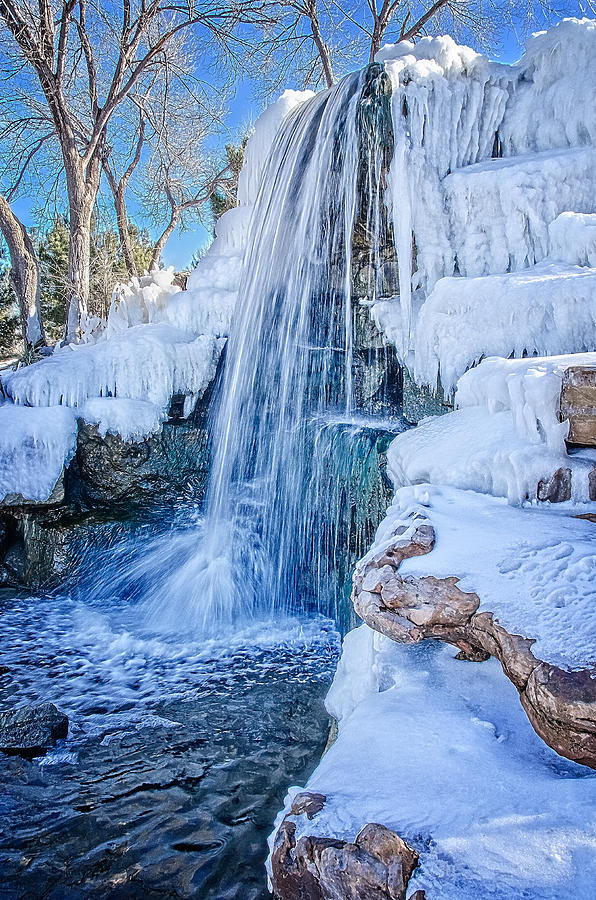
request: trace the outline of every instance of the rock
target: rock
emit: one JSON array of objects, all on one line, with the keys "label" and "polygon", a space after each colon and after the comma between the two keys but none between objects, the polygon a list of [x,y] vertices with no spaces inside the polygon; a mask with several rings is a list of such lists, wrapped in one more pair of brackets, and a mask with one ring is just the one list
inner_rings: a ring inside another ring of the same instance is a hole
[{"label": "rock", "polygon": [[137,442],[126,442],[117,435],[108,434],[101,436],[96,425],[80,424],[76,455],[68,474],[68,493],[71,498],[89,505],[119,503],[142,503],[160,498],[190,481],[197,484],[197,492],[204,487],[208,466],[208,435],[205,427],[185,423],[177,424],[166,423],[160,433]]},{"label": "rock", "polygon": [[272,878],[274,897],[278,900],[406,900],[406,888],[413,871],[418,863],[418,854],[394,832],[380,824],[371,823],[364,826],[353,843],[331,838],[303,836],[296,843],[296,825],[286,815],[276,834],[272,857]]},{"label": "rock", "polygon": [[569,420],[568,443],[584,446],[596,446],[596,366],[571,366],[564,372],[560,400],[560,415],[561,421]]},{"label": "rock", "polygon": [[327,799],[325,795],[313,792],[302,792],[295,796],[292,804],[291,811],[291,815],[298,815],[305,813],[308,819],[312,819],[323,807]]},{"label": "rock", "polygon": [[6,752],[16,752],[23,751],[29,754],[34,754],[54,745],[58,739],[65,738],[68,732],[68,717],[57,709],[55,705],[49,702],[45,702],[40,704],[21,707],[0,714],[0,749]]},{"label": "rock", "polygon": [[547,501],[553,503],[565,502],[571,499],[572,489],[572,472],[570,468],[566,467],[559,467],[548,481],[541,480],[538,484],[537,491],[537,499],[543,502]]},{"label": "rock", "polygon": [[366,561],[355,573],[352,599],[356,612],[372,628],[401,643],[412,644],[427,639],[439,639],[459,648],[458,659],[481,661],[492,655],[500,661],[504,672],[518,690],[523,707],[532,725],[541,738],[558,753],[574,761],[596,769],[596,681],[593,671],[583,670],[569,672],[548,664],[533,655],[533,639],[510,633],[498,623],[490,612],[478,612],[481,600],[475,593],[461,591],[456,577],[410,576],[401,577],[398,570],[403,560],[431,552],[434,546],[434,531],[429,520],[417,513],[407,531],[396,534],[392,542]]}]

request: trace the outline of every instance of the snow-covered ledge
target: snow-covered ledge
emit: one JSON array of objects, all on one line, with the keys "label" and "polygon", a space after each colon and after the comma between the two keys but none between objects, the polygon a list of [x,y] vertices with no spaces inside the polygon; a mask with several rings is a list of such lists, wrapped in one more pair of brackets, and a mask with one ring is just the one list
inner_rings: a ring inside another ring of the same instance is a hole
[{"label": "snow-covered ledge", "polygon": [[460,658],[478,660],[496,657],[520,694],[521,703],[537,733],[561,755],[596,769],[596,590],[593,577],[596,566],[594,524],[588,520],[531,508],[517,509],[496,498],[450,488],[424,485],[400,490],[372,548],[356,568],[352,598],[357,613],[371,627],[400,643],[415,644],[427,639],[443,640],[460,648]]}]

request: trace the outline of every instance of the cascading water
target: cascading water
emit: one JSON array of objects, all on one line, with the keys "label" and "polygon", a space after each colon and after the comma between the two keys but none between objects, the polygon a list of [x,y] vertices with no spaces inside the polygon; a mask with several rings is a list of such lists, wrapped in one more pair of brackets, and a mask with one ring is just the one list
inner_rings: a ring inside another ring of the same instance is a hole
[{"label": "cascading water", "polygon": [[[330,415],[353,414],[353,306],[351,292],[352,238],[357,217],[362,215],[359,181],[365,173],[367,204],[364,226],[377,237],[370,245],[378,247],[380,212],[380,150],[378,136],[371,142],[366,136],[375,129],[366,127],[367,92],[378,66],[351,75],[293,111],[284,124],[271,151],[253,217],[248,251],[218,404],[211,421],[214,448],[205,519],[197,552],[162,585],[150,604],[150,623],[175,630],[182,625],[204,635],[218,633],[255,615],[296,610],[302,603],[306,586],[327,612],[329,561],[321,566],[321,555],[329,550],[332,511],[321,508],[328,497],[313,484],[313,472],[321,471],[320,448],[316,447],[317,422]],[[349,473],[336,471],[336,481]]]}]

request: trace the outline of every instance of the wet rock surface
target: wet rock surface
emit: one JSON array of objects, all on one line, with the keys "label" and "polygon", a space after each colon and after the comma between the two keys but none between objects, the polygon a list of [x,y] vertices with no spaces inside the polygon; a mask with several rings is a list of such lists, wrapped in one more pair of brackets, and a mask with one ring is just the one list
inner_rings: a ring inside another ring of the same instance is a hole
[{"label": "wet rock surface", "polygon": [[67,738],[68,730],[68,718],[64,713],[60,712],[54,704],[47,702],[35,705],[29,705],[0,713],[0,750],[7,752],[26,752],[32,755],[36,753],[42,753],[46,748],[54,746],[59,739]]},{"label": "wet rock surface", "polygon": [[512,634],[495,621],[491,612],[479,612],[480,598],[474,593],[461,591],[456,576],[446,578],[401,576],[398,570],[404,559],[431,553],[435,542],[435,534],[430,520],[417,511],[408,525],[402,525],[397,529],[393,540],[356,570],[352,598],[356,612],[372,628],[400,643],[415,644],[426,639],[442,640],[459,647],[459,659],[481,661],[491,654],[499,660],[505,674],[519,691],[522,704],[534,728],[541,738],[558,753],[576,762],[596,769],[596,679],[592,670],[566,671],[540,660],[533,654],[531,637]]},{"label": "wet rock surface", "polygon": [[[303,835],[296,839],[297,825],[294,819],[303,813],[311,820],[321,808],[325,799],[323,795],[306,792],[296,796],[290,812],[283,820],[275,836],[271,862],[273,890],[275,900],[406,900],[407,886],[412,874],[418,863],[418,854],[394,832],[381,824],[371,823],[364,826],[353,842],[318,836]],[[424,900],[425,892],[419,891],[414,896],[415,900]]]}]

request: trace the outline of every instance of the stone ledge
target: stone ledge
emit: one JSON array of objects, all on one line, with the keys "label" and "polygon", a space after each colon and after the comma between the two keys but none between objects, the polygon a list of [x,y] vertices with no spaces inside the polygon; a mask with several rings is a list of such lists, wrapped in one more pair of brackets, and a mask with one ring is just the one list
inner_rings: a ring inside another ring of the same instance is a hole
[{"label": "stone ledge", "polygon": [[397,570],[405,559],[430,553],[435,545],[435,533],[430,519],[418,511],[411,516],[410,526],[400,524],[389,544],[359,565],[355,572],[352,599],[356,612],[372,628],[400,643],[414,644],[427,639],[443,640],[459,648],[458,658],[479,661],[494,655],[518,691],[524,709],[537,734],[558,753],[574,761],[596,769],[596,674],[593,670],[567,671],[540,660],[532,652],[533,639],[510,633],[495,621],[492,612],[478,612],[480,600],[477,594],[460,590],[456,576],[446,578],[401,576]]}]

